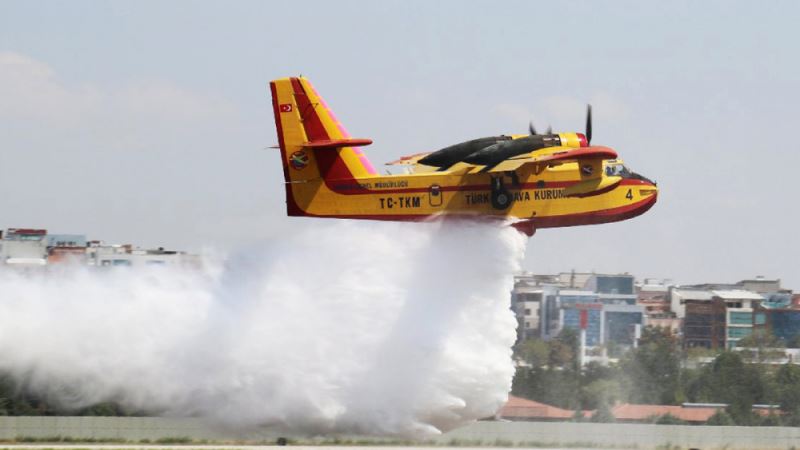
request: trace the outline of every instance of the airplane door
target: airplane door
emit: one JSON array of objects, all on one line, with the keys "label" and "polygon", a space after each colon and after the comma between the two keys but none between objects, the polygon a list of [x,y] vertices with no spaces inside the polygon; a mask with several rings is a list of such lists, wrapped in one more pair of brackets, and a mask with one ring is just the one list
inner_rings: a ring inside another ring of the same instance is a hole
[{"label": "airplane door", "polygon": [[441,191],[441,187],[438,185],[431,185],[429,191],[429,202],[430,206],[438,207],[442,205],[443,201],[443,195]]}]

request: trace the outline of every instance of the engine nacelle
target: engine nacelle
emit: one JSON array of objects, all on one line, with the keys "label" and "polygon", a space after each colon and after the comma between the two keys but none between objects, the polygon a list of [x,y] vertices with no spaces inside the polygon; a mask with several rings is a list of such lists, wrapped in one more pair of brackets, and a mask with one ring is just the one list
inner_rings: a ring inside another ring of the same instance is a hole
[{"label": "engine nacelle", "polygon": [[565,147],[576,148],[588,147],[589,145],[588,141],[586,137],[583,133],[559,133],[558,136],[560,141],[560,145]]}]

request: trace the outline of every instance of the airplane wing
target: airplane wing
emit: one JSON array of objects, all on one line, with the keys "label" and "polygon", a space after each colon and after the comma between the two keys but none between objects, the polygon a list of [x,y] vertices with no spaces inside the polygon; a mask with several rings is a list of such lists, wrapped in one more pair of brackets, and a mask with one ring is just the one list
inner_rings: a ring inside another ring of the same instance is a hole
[{"label": "airplane wing", "polygon": [[516,170],[525,165],[533,165],[538,168],[543,168],[549,166],[572,162],[595,161],[601,161],[609,159],[616,159],[618,155],[613,149],[601,146],[591,146],[579,148],[555,147],[538,150],[533,152],[508,159],[491,168],[482,170],[488,172],[500,172]]},{"label": "airplane wing", "polygon": [[[602,166],[602,160],[617,159],[617,153],[611,148],[600,146],[578,148],[564,147],[553,147],[536,150],[532,152],[510,158],[494,166],[490,167],[460,162],[449,168],[447,172],[456,174],[490,172],[500,172],[513,171],[527,165],[533,165],[538,172],[549,166],[572,162],[590,161],[598,176]],[[421,164],[418,161],[431,153],[425,152],[402,157],[399,159],[385,164],[388,165],[396,165],[409,167],[415,172],[430,172],[438,169]]]}]

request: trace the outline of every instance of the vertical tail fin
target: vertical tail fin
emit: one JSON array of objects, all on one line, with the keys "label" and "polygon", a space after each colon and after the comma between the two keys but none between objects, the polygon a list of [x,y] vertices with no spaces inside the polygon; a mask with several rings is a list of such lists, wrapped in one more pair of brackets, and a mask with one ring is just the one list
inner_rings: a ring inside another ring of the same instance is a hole
[{"label": "vertical tail fin", "polygon": [[368,145],[371,141],[364,139],[352,139],[307,79],[300,77],[276,79],[270,83],[275,119],[286,182],[299,182],[317,179],[332,180],[356,179],[376,175],[376,172],[364,154],[357,146]]}]

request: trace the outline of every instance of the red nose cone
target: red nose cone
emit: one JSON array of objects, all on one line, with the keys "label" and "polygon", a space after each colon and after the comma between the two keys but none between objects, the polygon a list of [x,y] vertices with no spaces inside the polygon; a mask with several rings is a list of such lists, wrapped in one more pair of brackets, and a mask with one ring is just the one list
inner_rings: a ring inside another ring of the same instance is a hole
[{"label": "red nose cone", "polygon": [[576,133],[578,138],[579,138],[580,143],[580,147],[588,147],[589,145],[588,141],[585,135],[581,133]]}]

